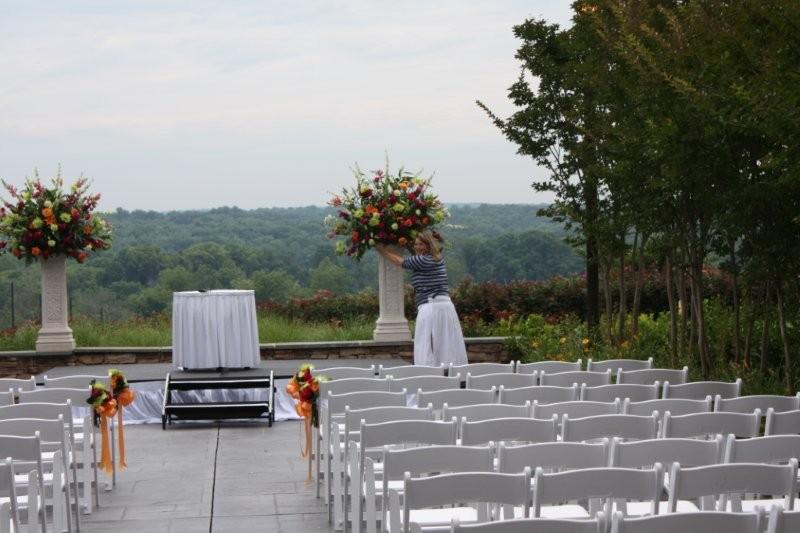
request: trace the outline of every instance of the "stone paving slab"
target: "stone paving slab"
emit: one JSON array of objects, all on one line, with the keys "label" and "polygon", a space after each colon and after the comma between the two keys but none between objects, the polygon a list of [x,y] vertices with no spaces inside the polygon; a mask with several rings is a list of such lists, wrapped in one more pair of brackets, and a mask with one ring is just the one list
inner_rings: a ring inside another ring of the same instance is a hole
[{"label": "stone paving slab", "polygon": [[262,421],[244,423],[210,422],[203,424],[176,424],[163,431],[159,425],[125,426],[128,469],[117,474],[117,486],[110,492],[101,492],[101,507],[82,517],[81,532],[91,533],[112,530],[118,533],[137,532],[157,533],[210,532],[331,533],[334,529],[328,524],[326,506],[315,497],[313,484],[306,484],[306,464],[299,454],[301,424],[296,421],[275,423],[271,429]]}]

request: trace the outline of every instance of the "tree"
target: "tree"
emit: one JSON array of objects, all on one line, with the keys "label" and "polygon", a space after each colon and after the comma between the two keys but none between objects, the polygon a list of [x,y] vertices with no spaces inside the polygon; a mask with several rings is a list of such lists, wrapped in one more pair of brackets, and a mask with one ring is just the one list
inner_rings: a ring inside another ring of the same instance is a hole
[{"label": "tree", "polygon": [[267,300],[285,301],[299,293],[300,287],[297,281],[289,274],[282,270],[266,271],[255,271],[251,277],[251,279],[255,292],[255,296],[258,301]]},{"label": "tree", "polygon": [[317,267],[311,270],[309,278],[309,286],[315,290],[329,290],[337,294],[345,293],[350,290],[352,284],[352,280],[346,269],[342,266],[334,262],[331,258],[327,257],[321,261]]}]

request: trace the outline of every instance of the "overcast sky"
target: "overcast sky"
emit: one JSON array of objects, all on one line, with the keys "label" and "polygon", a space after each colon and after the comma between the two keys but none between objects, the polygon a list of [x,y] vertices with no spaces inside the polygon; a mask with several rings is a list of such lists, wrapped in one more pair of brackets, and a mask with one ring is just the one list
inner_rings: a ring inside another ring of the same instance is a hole
[{"label": "overcast sky", "polygon": [[513,111],[505,92],[520,73],[512,27],[533,16],[568,26],[570,17],[569,0],[322,1],[86,0],[0,0],[0,177],[17,185],[36,168],[47,178],[61,165],[67,179],[85,173],[103,195],[101,207],[156,210],[319,205],[353,180],[350,168],[357,162],[366,170],[381,167],[387,151],[392,165],[437,172],[433,185],[444,202],[530,203],[549,200],[530,189],[532,177],[546,173],[516,151],[474,103],[478,98],[504,117]]}]

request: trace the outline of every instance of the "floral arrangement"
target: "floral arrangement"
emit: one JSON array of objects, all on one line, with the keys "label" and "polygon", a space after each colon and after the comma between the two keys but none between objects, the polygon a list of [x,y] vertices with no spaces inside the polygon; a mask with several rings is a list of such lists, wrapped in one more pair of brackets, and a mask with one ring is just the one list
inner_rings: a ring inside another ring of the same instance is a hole
[{"label": "floral arrangement", "polygon": [[124,407],[131,405],[135,398],[134,392],[130,387],[123,373],[116,369],[109,369],[109,386],[93,379],[90,383],[90,395],[86,402],[94,408],[96,420],[99,418],[101,438],[101,459],[100,463],[104,471],[111,472],[113,468],[108,431],[108,420],[118,416],[118,428],[119,465],[122,469],[126,468],[124,429],[122,412]]},{"label": "floral arrangement", "polygon": [[63,191],[63,181],[59,174],[52,182],[48,188],[37,178],[27,180],[21,191],[2,180],[3,185],[10,196],[9,200],[4,199],[0,208],[0,253],[10,250],[12,255],[30,262],[60,254],[64,254],[82,263],[87,259],[90,251],[109,248],[111,240],[111,227],[106,221],[93,213],[100,198],[100,194],[89,194],[89,180],[81,178],[74,182],[68,191]]},{"label": "floral arrangement", "polygon": [[370,178],[357,166],[355,170],[356,186],[351,189],[344,189],[329,201],[329,205],[337,209],[337,214],[326,217],[325,223],[329,228],[328,237],[345,236],[344,240],[336,242],[336,253],[360,259],[366,251],[378,244],[392,244],[410,248],[418,233],[443,222],[449,214],[435,194],[430,191],[432,177],[425,178],[400,168],[395,176],[389,173],[388,163],[385,170],[375,170]]},{"label": "floral arrangement", "polygon": [[295,408],[298,415],[309,421],[313,427],[319,427],[319,421],[317,401],[319,396],[319,383],[328,379],[324,376],[315,376],[312,372],[314,369],[313,365],[307,364],[303,364],[289,381],[286,387],[287,393],[293,398],[297,399],[298,402]]}]

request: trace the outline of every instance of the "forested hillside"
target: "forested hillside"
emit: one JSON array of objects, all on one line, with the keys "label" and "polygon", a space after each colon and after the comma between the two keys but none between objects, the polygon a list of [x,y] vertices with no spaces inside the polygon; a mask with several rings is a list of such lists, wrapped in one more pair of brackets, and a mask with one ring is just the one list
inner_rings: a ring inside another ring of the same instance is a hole
[{"label": "forested hillside", "polygon": [[[206,211],[155,212],[118,210],[106,216],[114,228],[114,243],[111,250],[93,257],[84,265],[69,264],[69,281],[74,313],[115,318],[132,314],[147,314],[168,309],[172,291],[221,288],[254,288],[260,300],[306,296],[321,288],[340,293],[357,291],[377,284],[376,256],[370,252],[361,262],[335,256],[332,242],[326,238],[322,219],[332,211],[325,207],[243,209],[223,207]],[[468,276],[477,281],[542,280],[554,275],[582,272],[582,259],[563,241],[564,229],[536,213],[538,205],[451,205],[451,216],[443,230],[447,243],[447,258],[451,282],[456,283]],[[16,320],[38,316],[39,268],[35,265],[29,267],[10,256],[2,256],[0,263],[0,327],[10,326],[11,286],[14,282]]]}]

